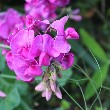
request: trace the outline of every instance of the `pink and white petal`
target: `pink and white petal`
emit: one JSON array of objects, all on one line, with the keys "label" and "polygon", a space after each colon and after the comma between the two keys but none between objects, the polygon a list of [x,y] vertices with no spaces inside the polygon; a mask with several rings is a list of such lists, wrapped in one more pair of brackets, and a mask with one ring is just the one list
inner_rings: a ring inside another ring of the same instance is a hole
[{"label": "pink and white petal", "polygon": [[59,88],[58,86],[55,92],[55,95],[60,99],[62,99],[62,94]]},{"label": "pink and white petal", "polygon": [[46,100],[49,101],[52,95],[52,93],[51,89],[46,88]]},{"label": "pink and white petal", "polygon": [[0,97],[6,97],[6,94],[0,90]]},{"label": "pink and white petal", "polygon": [[40,82],[35,88],[36,91],[44,91],[45,90],[45,86],[43,82]]}]

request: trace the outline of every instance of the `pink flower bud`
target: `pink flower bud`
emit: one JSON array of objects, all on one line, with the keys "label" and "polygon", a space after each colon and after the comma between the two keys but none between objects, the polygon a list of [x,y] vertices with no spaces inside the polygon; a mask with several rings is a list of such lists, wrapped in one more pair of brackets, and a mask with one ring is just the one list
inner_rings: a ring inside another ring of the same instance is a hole
[{"label": "pink flower bud", "polygon": [[57,77],[57,76],[55,72],[54,72],[51,74],[52,80],[56,81]]},{"label": "pink flower bud", "polygon": [[0,91],[0,97],[6,97],[6,94],[4,92]]},{"label": "pink flower bud", "polygon": [[56,90],[56,82],[52,80],[50,80],[50,86],[53,92],[57,91]]},{"label": "pink flower bud", "polygon": [[50,88],[46,88],[46,100],[49,101],[52,95],[52,92]]},{"label": "pink flower bud", "polygon": [[42,82],[38,84],[35,88],[36,91],[41,91],[45,90],[45,88],[44,84],[45,86],[44,82]]},{"label": "pink flower bud", "polygon": [[46,97],[46,91],[45,89],[42,93],[42,97]]},{"label": "pink flower bud", "polygon": [[75,30],[74,28],[70,27],[65,30],[66,38],[67,39],[79,39],[79,35],[78,34]]},{"label": "pink flower bud", "polygon": [[60,99],[62,99],[62,94],[59,88],[58,86],[55,92],[55,95]]}]

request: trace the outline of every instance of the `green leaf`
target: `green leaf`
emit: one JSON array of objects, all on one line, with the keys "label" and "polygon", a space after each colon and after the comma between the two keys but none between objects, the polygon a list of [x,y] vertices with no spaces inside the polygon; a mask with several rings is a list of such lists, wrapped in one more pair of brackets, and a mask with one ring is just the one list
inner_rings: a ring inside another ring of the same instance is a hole
[{"label": "green leaf", "polygon": [[71,40],[68,42],[72,45],[71,46],[72,51],[77,53],[79,57],[83,58],[85,62],[86,61],[95,71],[97,69],[97,65],[96,62],[95,62],[93,57],[89,54],[88,53],[86,50],[86,49],[83,48],[82,45],[75,41]]},{"label": "green leaf", "polygon": [[64,110],[65,110],[69,109],[71,105],[70,102],[66,101],[67,100],[62,100],[61,105]]},{"label": "green leaf", "polygon": [[28,84],[22,81],[16,81],[16,86],[18,90],[21,95],[26,96],[28,95],[28,91],[27,93],[28,89]]},{"label": "green leaf", "polygon": [[20,103],[20,96],[16,87],[14,86],[8,86],[8,88],[6,88],[6,92],[7,96],[3,99],[0,99],[0,110],[12,110],[17,107]]},{"label": "green leaf", "polygon": [[96,41],[92,36],[83,29],[80,29],[80,34],[82,39],[82,43],[83,41],[84,45],[88,46],[86,47],[91,50],[95,56],[99,58],[101,60],[107,62],[108,58],[107,58],[106,54],[102,48]]},{"label": "green leaf", "polygon": [[64,86],[67,82],[70,77],[71,77],[73,73],[71,68],[70,68],[67,70],[61,71],[62,77],[63,78],[58,78],[58,82],[59,82],[61,86]]},{"label": "green leaf", "polygon": [[[90,79],[93,80],[93,81],[89,81],[89,83],[87,85],[85,90],[85,97],[87,100],[90,99],[97,92],[95,91],[94,87],[96,88],[96,90],[99,89],[99,88],[101,85],[103,83],[107,75],[109,69],[109,65],[108,64],[105,64],[101,67],[101,74],[100,71],[98,70],[93,74],[93,77]],[[95,86],[93,87],[93,85]],[[93,82],[93,81],[95,81]],[[92,85],[92,84],[94,84]]]},{"label": "green leaf", "polygon": [[108,110],[106,108],[96,107],[95,110]]}]

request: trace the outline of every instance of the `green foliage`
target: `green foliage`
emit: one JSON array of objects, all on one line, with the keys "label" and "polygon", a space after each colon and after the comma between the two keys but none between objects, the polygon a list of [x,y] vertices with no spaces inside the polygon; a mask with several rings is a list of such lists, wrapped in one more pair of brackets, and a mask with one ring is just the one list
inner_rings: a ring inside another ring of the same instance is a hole
[{"label": "green foliage", "polygon": [[63,86],[67,83],[68,79],[72,76],[73,73],[71,67],[70,69],[62,71],[61,70],[62,78],[58,78],[58,82],[59,82],[61,86]]},{"label": "green foliage", "polygon": [[109,61],[108,60],[107,56],[103,49],[98,43],[99,42],[96,42],[94,38],[91,36],[89,36],[91,35],[87,32],[82,28],[81,27],[80,32],[81,38],[84,45],[90,50],[91,50],[96,57],[105,62]]},{"label": "green foliage", "polygon": [[17,87],[13,86],[9,85],[11,86],[6,87],[5,90],[6,88],[7,97],[1,100],[0,103],[0,110],[12,110],[17,107],[20,103],[21,98],[20,97]]},{"label": "green foliage", "polygon": [[96,92],[96,90],[100,88],[102,85],[102,84],[104,81],[106,77],[108,72],[109,66],[108,64],[104,64],[101,68],[101,72],[98,70],[94,73],[92,78],[90,80],[86,87],[85,92],[85,97],[87,100],[91,98]]}]

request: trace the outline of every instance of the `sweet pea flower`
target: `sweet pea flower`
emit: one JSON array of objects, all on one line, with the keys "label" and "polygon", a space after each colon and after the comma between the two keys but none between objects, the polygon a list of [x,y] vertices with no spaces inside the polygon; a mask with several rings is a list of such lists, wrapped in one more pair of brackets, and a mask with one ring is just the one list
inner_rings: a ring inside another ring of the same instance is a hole
[{"label": "sweet pea flower", "polygon": [[13,68],[17,76],[18,77],[22,80],[28,82],[33,80],[35,76],[41,76],[42,74],[42,70],[41,69],[38,65],[37,61],[33,59],[26,59],[21,56],[22,55],[14,55],[13,60]]},{"label": "sweet pea flower", "polygon": [[28,53],[33,41],[34,37],[34,31],[32,30],[28,30],[24,29],[20,31],[19,31],[12,39],[10,43],[11,50],[12,54],[20,54],[24,57],[28,57]]},{"label": "sweet pea flower", "polygon": [[40,66],[44,65],[45,66],[49,66],[51,58],[52,57],[56,57],[60,55],[60,53],[56,50],[53,48],[54,39],[49,35],[47,34],[43,34],[45,35],[37,35],[34,40],[31,48],[30,49],[30,56],[34,57],[34,58],[39,56],[39,64]]},{"label": "sweet pea flower", "polygon": [[54,21],[51,25],[51,27],[57,31],[57,36],[56,34],[55,39],[54,48],[60,52],[61,53],[68,53],[70,50],[71,46],[67,43],[66,38],[66,36],[64,28],[66,21],[67,23],[68,17],[69,16],[66,16],[64,17],[59,20]]},{"label": "sweet pea flower", "polygon": [[58,7],[62,7],[67,5],[68,3],[69,5],[70,0],[41,0],[43,1],[37,0],[26,0],[25,9],[26,13],[32,16],[36,19],[42,20],[47,19],[51,21],[54,21],[52,20],[56,19],[57,16],[56,11]]},{"label": "sweet pea flower", "polygon": [[[8,9],[7,11],[2,14],[2,18],[0,15],[0,37],[2,37],[4,39],[8,39],[9,34],[11,33],[15,33],[16,34],[20,28],[21,29],[23,27],[23,23],[18,12],[13,9]],[[13,17],[13,21],[12,19]]]},{"label": "sweet pea flower", "polygon": [[65,70],[69,68],[73,65],[74,61],[74,54],[70,52],[65,54],[60,54],[60,56],[58,56],[58,57],[54,59],[56,63],[56,66],[63,70]]},{"label": "sweet pea flower", "polygon": [[79,39],[79,35],[75,30],[74,28],[70,27],[65,30],[66,38],[67,39]]}]

